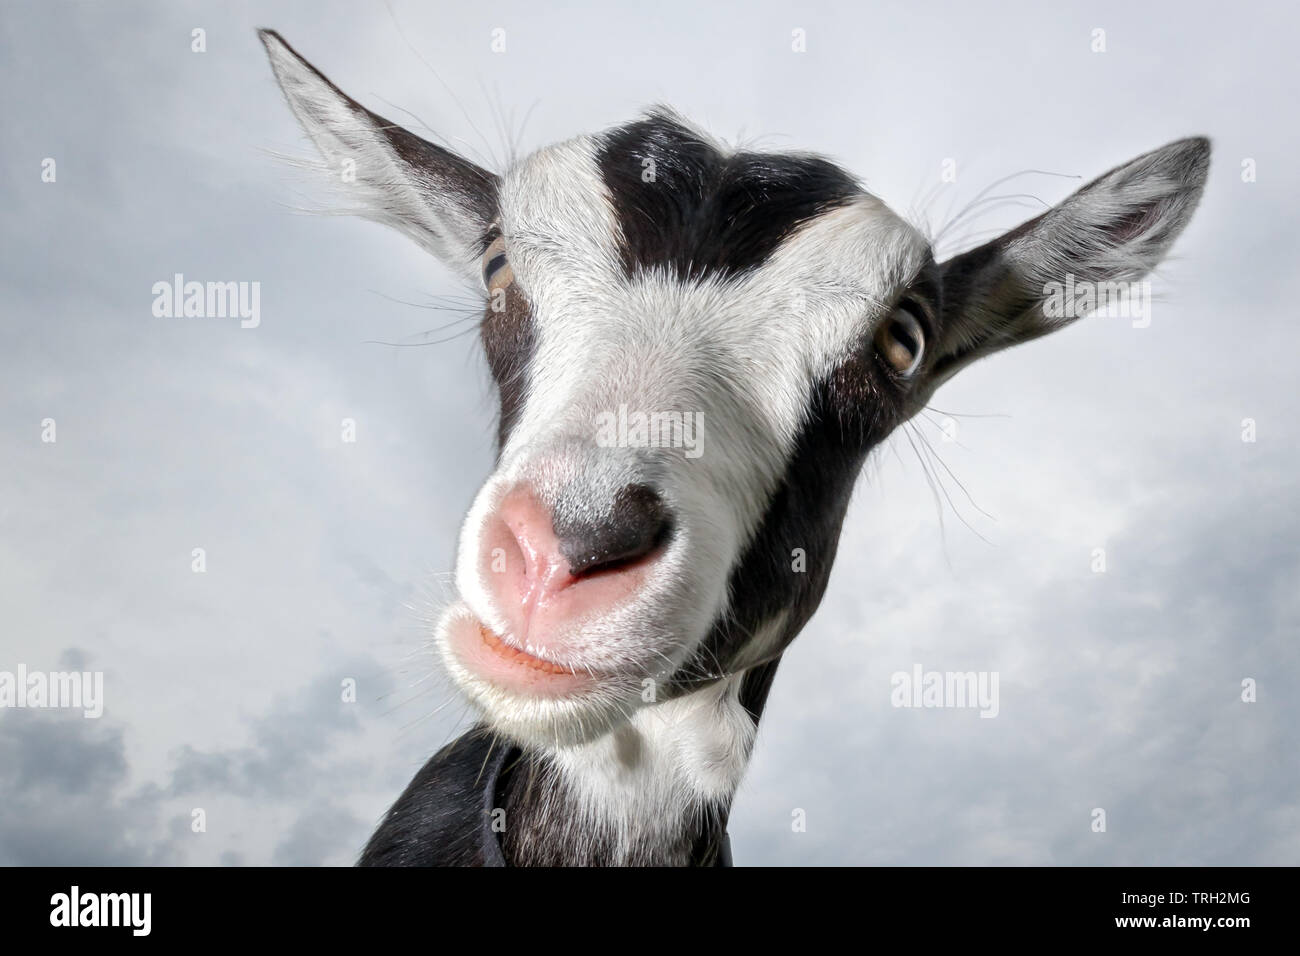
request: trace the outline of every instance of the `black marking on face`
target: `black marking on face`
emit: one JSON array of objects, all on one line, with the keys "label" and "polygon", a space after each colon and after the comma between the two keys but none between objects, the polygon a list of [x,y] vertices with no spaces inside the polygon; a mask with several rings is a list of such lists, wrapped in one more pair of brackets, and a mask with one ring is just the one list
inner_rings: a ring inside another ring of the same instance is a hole
[{"label": "black marking on face", "polygon": [[942,302],[942,277],[939,266],[935,263],[932,254],[927,254],[926,260],[916,276],[899,298],[900,305],[910,309],[921,323],[929,341],[937,336]]},{"label": "black marking on face", "polygon": [[[715,624],[691,660],[674,676],[673,691],[688,691],[710,680],[720,663],[725,669],[743,656],[744,649],[767,624],[784,616],[783,631],[772,639],[770,661],[747,670],[741,690],[741,702],[757,723],[782,651],[803,628],[821,603],[837,551],[843,522],[854,486],[867,455],[914,412],[924,389],[924,382],[899,378],[878,351],[873,330],[865,326],[860,341],[845,360],[810,391],[810,414],[752,540],[733,568],[728,581],[731,613]],[[937,268],[930,259],[895,301],[911,300],[914,310],[925,312],[924,326],[927,337],[939,334],[942,292]],[[793,570],[794,549],[803,549],[807,569]]]},{"label": "black marking on face", "polygon": [[521,413],[526,394],[529,369],[535,346],[532,310],[530,303],[514,282],[493,292],[488,301],[480,333],[490,371],[497,386],[500,405],[498,425],[498,454],[504,446]]},{"label": "black marking on face", "polygon": [[[729,667],[765,625],[784,616],[784,629],[772,645],[775,654],[785,647],[809,620],[820,603],[829,579],[851,493],[868,451],[894,427],[903,406],[894,386],[884,381],[873,353],[856,355],[812,391],[812,411],[755,535],[731,572],[728,584],[732,613],[717,621],[693,658],[677,675],[684,691],[717,670],[713,660]],[[756,716],[767,694],[760,680],[746,706]],[[793,570],[795,548],[805,552],[806,570]]]},{"label": "black marking on face", "polygon": [[655,267],[667,268],[680,280],[693,281],[715,274],[726,277],[759,267],[797,227],[863,193],[858,183],[847,173],[826,159],[808,155],[739,152],[725,155],[664,112],[655,112],[644,118],[599,136],[597,161],[613,202],[622,232],[621,262],[627,275]]}]

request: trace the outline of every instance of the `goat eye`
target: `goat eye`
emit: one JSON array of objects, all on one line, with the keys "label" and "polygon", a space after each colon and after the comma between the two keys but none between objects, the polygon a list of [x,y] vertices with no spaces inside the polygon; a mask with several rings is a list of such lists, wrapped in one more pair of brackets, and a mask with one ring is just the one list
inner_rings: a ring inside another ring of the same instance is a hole
[{"label": "goat eye", "polygon": [[498,235],[492,242],[484,253],[482,260],[483,264],[483,280],[486,287],[490,290],[507,287],[513,279],[513,274],[506,253],[503,238]]},{"label": "goat eye", "polygon": [[876,332],[876,346],[892,368],[901,375],[908,377],[915,373],[921,363],[924,352],[924,332],[917,318],[905,307],[899,307],[889,316]]},{"label": "goat eye", "polygon": [[484,278],[485,284],[491,288],[493,281],[508,264],[507,258],[504,252],[501,252],[488,259],[484,267]]}]

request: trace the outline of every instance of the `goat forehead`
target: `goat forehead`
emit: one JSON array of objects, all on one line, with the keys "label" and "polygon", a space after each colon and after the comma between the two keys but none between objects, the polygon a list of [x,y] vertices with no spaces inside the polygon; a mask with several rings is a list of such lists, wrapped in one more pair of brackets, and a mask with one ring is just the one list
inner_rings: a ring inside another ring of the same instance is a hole
[{"label": "goat forehead", "polygon": [[764,354],[782,356],[792,371],[822,372],[848,349],[901,285],[909,281],[927,259],[928,245],[916,231],[834,165],[813,157],[728,152],[672,119],[652,117],[600,136],[578,138],[534,153],[508,173],[501,189],[501,218],[517,280],[530,303],[542,341],[536,359],[585,338],[595,360],[603,351],[660,360],[660,369],[728,373],[727,362],[751,363]]}]

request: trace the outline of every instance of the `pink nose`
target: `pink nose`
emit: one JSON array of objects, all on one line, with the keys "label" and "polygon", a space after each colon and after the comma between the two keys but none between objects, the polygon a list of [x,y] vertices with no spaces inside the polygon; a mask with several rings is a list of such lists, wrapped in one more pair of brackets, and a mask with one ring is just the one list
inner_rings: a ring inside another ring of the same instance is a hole
[{"label": "pink nose", "polygon": [[646,571],[669,529],[668,512],[660,496],[647,486],[630,485],[620,491],[603,517],[596,519],[553,518],[551,511],[526,488],[517,488],[505,496],[488,522],[480,563],[484,579],[498,606],[518,638],[531,633],[530,642],[544,641],[544,633],[558,629],[567,621],[597,613],[627,598],[642,585]]},{"label": "pink nose", "polygon": [[512,536],[517,550],[517,556],[507,551],[507,562],[512,557],[522,561],[524,592],[517,596],[525,606],[562,590],[577,580],[560,550],[560,540],[556,533],[548,510],[530,494],[515,492],[505,498],[497,511],[497,520],[501,521]]}]

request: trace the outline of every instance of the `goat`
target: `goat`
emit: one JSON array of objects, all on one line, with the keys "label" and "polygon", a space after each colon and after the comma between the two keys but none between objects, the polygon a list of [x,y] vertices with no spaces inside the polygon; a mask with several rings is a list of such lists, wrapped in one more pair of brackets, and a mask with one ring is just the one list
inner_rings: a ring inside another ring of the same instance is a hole
[{"label": "goat", "polygon": [[362,853],[361,865],[716,865],[728,862],[727,819],[779,661],[823,597],[852,488],[868,453],[925,405],[939,386],[975,360],[1067,326],[1080,311],[1046,306],[1052,290],[1136,282],[1158,263],[1189,220],[1207,181],[1210,147],[1206,138],[1184,138],[1118,166],[1032,220],[968,252],[938,263],[926,238],[832,162],[810,154],[731,151],[664,107],[611,130],[543,148],[497,175],[380,117],[344,94],[272,31],[260,31],[274,72],[293,112],[362,215],[401,230],[474,285],[486,300],[480,335],[500,399],[496,465],[465,517],[456,558],[457,601],[444,611],[435,634],[442,662],[484,720],[432,758],[398,799]]}]

